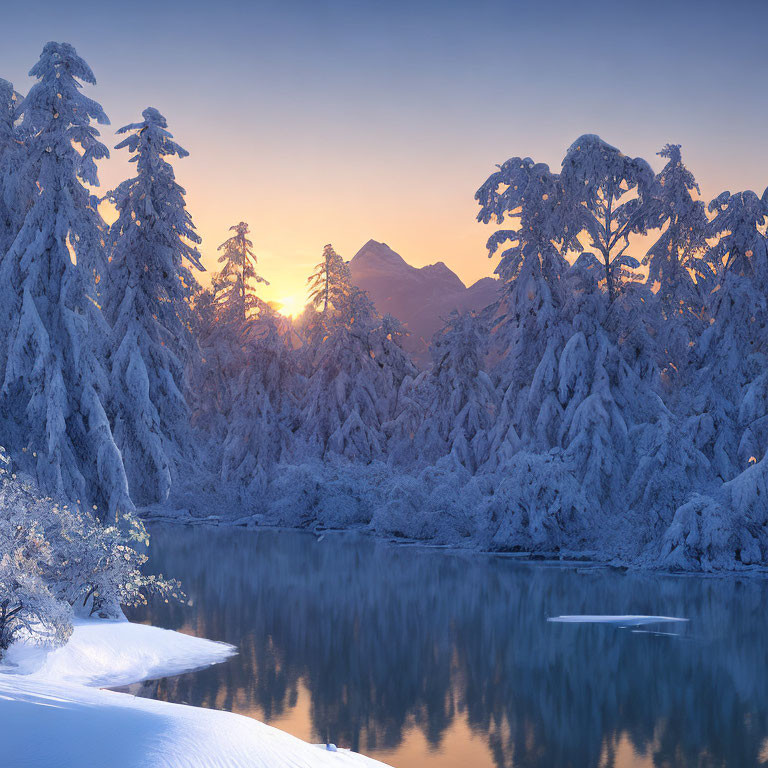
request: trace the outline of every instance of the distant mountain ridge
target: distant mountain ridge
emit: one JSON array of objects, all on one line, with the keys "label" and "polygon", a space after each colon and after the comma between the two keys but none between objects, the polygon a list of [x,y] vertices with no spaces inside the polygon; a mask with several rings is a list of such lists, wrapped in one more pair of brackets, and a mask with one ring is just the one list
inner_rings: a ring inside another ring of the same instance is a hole
[{"label": "distant mountain ridge", "polygon": [[348,263],[353,283],[368,292],[381,314],[390,313],[405,324],[410,334],[404,345],[420,366],[427,366],[430,360],[428,349],[431,338],[451,311],[481,310],[497,299],[499,282],[493,278],[483,278],[469,287],[442,261],[418,269],[409,264],[385,243],[369,240]]}]

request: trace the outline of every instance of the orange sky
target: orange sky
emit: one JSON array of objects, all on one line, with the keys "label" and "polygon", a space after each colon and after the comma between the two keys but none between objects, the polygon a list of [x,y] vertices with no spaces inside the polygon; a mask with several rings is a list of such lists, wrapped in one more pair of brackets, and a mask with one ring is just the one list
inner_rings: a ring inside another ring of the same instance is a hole
[{"label": "orange sky", "polygon": [[[134,0],[130,8],[86,0],[74,6],[50,0],[35,0],[35,24],[25,3],[5,8],[4,25],[13,31],[0,50],[0,74],[24,93],[31,85],[27,74],[47,40],[70,41],[91,66],[99,83],[84,92],[101,103],[112,121],[101,133],[110,149],[118,142],[113,130],[138,119],[145,106],[157,107],[190,157],[176,163],[178,180],[188,190],[188,207],[203,239],[203,262],[216,268],[216,247],[227,237],[230,224],[248,221],[263,276],[271,282],[264,298],[302,300],[306,278],[328,241],[348,260],[370,238],[386,243],[416,267],[442,260],[468,284],[494,271],[483,246],[493,227],[476,224],[474,192],[498,164],[513,156],[529,156],[557,170],[568,146],[582,133],[597,133],[629,155],[645,157],[657,170],[662,166],[655,154],[666,142],[682,143],[684,160],[697,176],[706,200],[725,190],[753,189],[760,195],[768,182],[767,103],[762,96],[768,55],[764,42],[768,3],[699,1],[694,5],[653,0],[632,4],[478,0],[363,2],[356,0],[248,0]],[[103,191],[115,186],[132,172],[124,149],[99,165]]]}]

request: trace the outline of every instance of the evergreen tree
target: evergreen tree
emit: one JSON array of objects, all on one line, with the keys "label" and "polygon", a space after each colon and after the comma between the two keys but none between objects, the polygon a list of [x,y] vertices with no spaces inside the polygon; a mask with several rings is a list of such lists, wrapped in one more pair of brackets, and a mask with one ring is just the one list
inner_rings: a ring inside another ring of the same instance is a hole
[{"label": "evergreen tree", "polygon": [[572,243],[581,232],[589,238],[590,245],[599,255],[609,304],[613,302],[625,283],[638,278],[633,271],[639,267],[639,262],[627,253],[632,234],[646,234],[649,224],[656,224],[658,214],[653,200],[654,176],[649,164],[641,158],[630,158],[595,135],[584,135],[575,141],[564,158],[560,176],[564,191],[564,204],[567,210],[562,219],[565,229],[564,235]]},{"label": "evergreen tree", "polygon": [[346,287],[346,302],[340,306],[341,295],[336,295],[335,322],[313,351],[314,362],[302,401],[299,421],[300,453],[306,448],[310,454],[322,457],[341,456],[366,463],[382,456],[385,444],[383,424],[391,418],[390,409],[391,398],[383,396],[387,376],[383,375],[376,359],[378,317],[367,293],[357,288]]},{"label": "evergreen tree", "polygon": [[693,197],[700,190],[692,173],[683,164],[679,145],[668,144],[658,154],[669,160],[657,177],[656,196],[659,211],[658,226],[667,226],[647,253],[642,263],[648,266],[647,284],[658,286],[656,294],[660,314],[657,326],[657,346],[661,353],[659,362],[662,372],[670,379],[675,379],[687,363],[691,345],[703,330],[703,312],[704,296],[702,287],[710,277],[712,272],[704,257],[708,224],[704,202]]},{"label": "evergreen tree", "polygon": [[69,43],[48,43],[30,74],[37,80],[17,112],[27,139],[25,160],[19,171],[37,190],[2,267],[4,274],[18,274],[18,285],[5,285],[4,305],[14,307],[13,319],[5,327],[8,357],[4,373],[0,411],[7,445],[22,467],[33,473],[46,492],[98,506],[103,514],[131,508],[122,460],[103,406],[108,381],[96,353],[108,332],[102,316],[89,293],[93,282],[89,277],[103,258],[103,223],[96,209],[97,201],[82,184],[98,184],[96,161],[109,155],[91,122],[108,123],[101,106],[81,94],[81,83],[95,84],[93,72]]},{"label": "evergreen tree", "polygon": [[111,260],[104,300],[105,312],[112,326],[113,345],[110,353],[114,435],[123,454],[132,495],[137,503],[145,504],[166,500],[170,491],[174,466],[191,450],[185,394],[185,367],[195,343],[189,327],[190,319],[188,300],[197,283],[189,268],[203,269],[195,244],[200,242],[185,206],[184,191],[176,182],[173,169],[166,157],[186,157],[188,153],[173,141],[165,119],[154,107],[143,111],[143,121],[125,126],[117,132],[130,134],[115,147],[128,149],[136,166],[137,175],[121,184],[109,194],[119,214],[111,229]]},{"label": "evergreen tree", "polygon": [[710,203],[709,209],[714,215],[707,234],[717,238],[707,257],[711,264],[720,265],[722,280],[710,296],[707,308],[710,324],[700,338],[696,351],[699,369],[689,389],[689,400],[692,414],[689,423],[693,440],[712,463],[714,474],[724,481],[730,480],[750,463],[762,460],[767,446],[764,426],[768,400],[765,372],[768,364],[768,243],[762,231],[766,218],[766,204],[753,191],[732,194],[726,191]]},{"label": "evergreen tree", "polygon": [[[4,299],[0,304],[0,322],[5,328],[14,322],[20,309],[21,293],[20,263],[18,259],[4,259],[18,232],[26,209],[25,198],[21,191],[26,185],[21,184],[20,167],[24,159],[24,149],[20,137],[20,131],[15,124],[16,114],[19,98],[10,82],[0,79],[0,283],[3,287]],[[0,381],[4,376],[8,353],[8,337],[3,333],[0,337]]]},{"label": "evergreen tree", "polygon": [[425,392],[424,396],[425,408],[424,419],[414,437],[420,454],[427,462],[436,462],[444,456],[450,456],[451,461],[473,472],[488,459],[490,443],[490,431],[495,419],[498,407],[496,391],[484,367],[487,332],[480,320],[471,313],[461,314],[454,312],[433,340],[431,350],[433,365],[428,377],[424,381]]},{"label": "evergreen tree", "polygon": [[[580,257],[572,268],[568,278],[571,291],[566,311],[571,331],[559,357],[557,377],[560,403],[563,411],[559,440],[574,468],[574,472],[587,497],[608,504],[623,489],[628,456],[628,414],[623,412],[617,390],[621,387],[622,364],[619,354],[604,327],[608,309],[599,281],[604,266],[588,253]],[[627,392],[630,396],[639,394]]]},{"label": "evergreen tree", "polygon": [[232,385],[231,403],[226,421],[227,429],[222,448],[221,480],[226,483],[233,483],[240,488],[253,500],[266,490],[269,475],[289,448],[296,427],[297,399],[300,389],[293,350],[287,337],[281,330],[277,317],[269,307],[265,306],[260,314],[249,325],[243,342],[241,367]]},{"label": "evergreen tree", "polygon": [[327,244],[324,248],[322,261],[316,266],[313,274],[308,278],[310,303],[317,310],[321,312],[324,320],[329,319],[329,314],[333,317],[334,313],[342,312],[347,304],[350,296],[351,288],[350,276],[348,267],[341,257],[336,253],[331,244]]},{"label": "evergreen tree", "polygon": [[23,159],[23,148],[15,123],[15,118],[19,97],[8,81],[0,79],[0,259],[7,252],[20,227],[19,207],[15,188],[18,180],[19,167]]},{"label": "evergreen tree", "polygon": [[559,318],[565,298],[564,277],[569,265],[564,256],[570,245],[563,215],[565,211],[561,180],[545,165],[517,157],[507,160],[474,195],[482,207],[477,219],[485,224],[492,221],[502,224],[507,216],[515,221],[516,229],[501,229],[490,236],[487,247],[492,257],[503,243],[510,245],[502,253],[496,270],[504,284],[491,339],[497,360],[492,370],[503,395],[493,432],[490,459],[493,466],[519,449],[521,442],[540,444],[544,433],[552,433],[551,424],[543,426],[539,417],[545,410],[550,424],[558,411],[554,370],[562,341],[559,337]]},{"label": "evergreen tree", "polygon": [[209,287],[197,291],[193,298],[193,332],[201,353],[199,364],[191,366],[190,399],[192,414],[192,423],[219,444],[226,434],[228,416],[231,410],[232,384],[239,374],[242,363],[242,328],[238,326],[236,333],[224,314],[221,297],[227,289],[227,284],[218,273],[214,273]]},{"label": "evergreen tree", "polygon": [[[403,349],[403,342],[408,333],[403,323],[389,313],[382,317],[379,325],[374,330],[372,334],[372,349],[373,357],[385,378],[382,386],[384,396],[391,400],[395,399],[403,383],[408,379],[412,379],[419,374],[412,360]],[[392,405],[389,410],[395,410]]]},{"label": "evergreen tree", "polygon": [[218,260],[224,264],[220,276],[226,286],[221,294],[220,299],[226,314],[241,324],[252,314],[266,306],[253,290],[253,282],[269,284],[265,279],[257,274],[256,269],[257,260],[253,250],[253,244],[246,236],[249,230],[246,222],[231,226],[230,231],[234,230],[235,234],[220,245],[218,250],[223,251]]}]

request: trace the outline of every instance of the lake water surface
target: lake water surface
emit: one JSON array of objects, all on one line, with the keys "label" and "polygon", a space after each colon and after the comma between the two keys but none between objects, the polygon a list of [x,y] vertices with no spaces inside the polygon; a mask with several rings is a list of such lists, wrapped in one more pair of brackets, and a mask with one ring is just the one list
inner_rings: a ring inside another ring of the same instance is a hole
[{"label": "lake water surface", "polygon": [[[238,645],[239,656],[209,669],[130,687],[133,694],[227,710],[258,718],[312,742],[330,740],[403,768],[513,766],[530,768],[731,767],[768,766],[768,584],[762,580],[684,578],[519,562],[506,558],[391,545],[358,535],[328,533],[319,541],[312,533],[156,525],[152,530],[151,569],[180,579],[191,604],[159,604],[131,612],[130,618]],[[546,618],[562,614],[647,614],[687,617],[688,623],[626,628],[608,625],[549,623]]]}]

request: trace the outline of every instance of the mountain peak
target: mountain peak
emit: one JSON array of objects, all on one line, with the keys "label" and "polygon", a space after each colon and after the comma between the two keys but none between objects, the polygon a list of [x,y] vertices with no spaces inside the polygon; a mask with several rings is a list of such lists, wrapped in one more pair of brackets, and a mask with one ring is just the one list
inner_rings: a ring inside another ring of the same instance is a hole
[{"label": "mountain peak", "polygon": [[422,267],[420,271],[425,274],[445,282],[450,289],[461,291],[466,288],[463,282],[443,261],[438,262]]},{"label": "mountain peak", "polygon": [[350,263],[354,263],[356,267],[367,266],[379,266],[410,267],[402,257],[390,248],[387,244],[370,239],[360,249],[352,259]]},{"label": "mountain peak", "polygon": [[406,325],[410,333],[403,344],[421,366],[429,364],[428,342],[442,323],[441,319],[455,309],[461,311],[482,309],[496,299],[498,281],[487,277],[468,289],[457,275],[442,261],[419,268],[412,266],[386,244],[370,239],[349,262],[352,280],[354,284],[367,291],[381,314],[390,313]]}]

